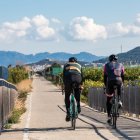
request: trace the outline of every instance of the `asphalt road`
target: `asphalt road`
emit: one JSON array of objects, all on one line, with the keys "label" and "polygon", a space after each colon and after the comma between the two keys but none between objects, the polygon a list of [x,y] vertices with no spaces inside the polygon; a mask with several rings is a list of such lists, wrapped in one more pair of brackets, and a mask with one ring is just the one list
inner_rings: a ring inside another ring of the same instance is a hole
[{"label": "asphalt road", "polygon": [[140,120],[138,119],[136,119],[128,117],[122,115],[118,118],[117,123],[117,129],[112,129],[112,126],[109,126],[106,121],[107,119],[106,114],[93,109],[88,107],[89,106],[84,106],[82,107],[82,111],[81,115],[85,117],[86,117],[91,120],[102,124],[106,126],[106,128],[108,128],[111,133],[116,136],[121,140],[127,139],[130,140],[140,140]]},{"label": "asphalt road", "polygon": [[76,139],[85,140],[116,140],[131,139],[129,138],[136,139],[140,139],[140,122],[129,120],[121,117],[118,121],[118,130],[112,129],[106,122],[106,114],[96,111],[90,108],[84,104],[82,104],[82,113],[78,117],[76,124],[76,130],[72,130],[70,122],[65,122],[65,115],[64,96],[62,96],[60,89],[54,85],[50,81],[46,81],[43,77],[35,76],[33,82],[32,86],[33,88],[31,93],[29,93],[28,98],[26,103],[27,111],[21,118],[21,122],[19,124],[13,125],[11,129],[3,131],[2,135],[0,136],[0,140],[78,140]]}]

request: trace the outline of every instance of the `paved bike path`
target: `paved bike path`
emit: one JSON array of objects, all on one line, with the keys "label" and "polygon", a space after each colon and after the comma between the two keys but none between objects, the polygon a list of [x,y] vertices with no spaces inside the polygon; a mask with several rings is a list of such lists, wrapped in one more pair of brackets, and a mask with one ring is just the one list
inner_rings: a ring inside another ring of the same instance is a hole
[{"label": "paved bike path", "polygon": [[20,124],[13,126],[13,129],[3,132],[1,136],[0,135],[0,140],[67,140],[78,140],[76,139],[85,140],[94,140],[92,139],[100,140],[104,139],[107,140],[111,139],[115,140],[119,139],[113,135],[103,124],[92,121],[89,119],[81,115],[79,115],[79,119],[77,119],[76,126],[76,130],[71,130],[70,123],[71,122],[65,122],[65,113],[64,100],[64,96],[62,96],[61,92],[58,87],[54,86],[51,82],[47,81],[42,77],[39,77],[35,76],[33,82],[33,91],[28,95],[27,106],[27,112],[22,116],[22,120]]}]

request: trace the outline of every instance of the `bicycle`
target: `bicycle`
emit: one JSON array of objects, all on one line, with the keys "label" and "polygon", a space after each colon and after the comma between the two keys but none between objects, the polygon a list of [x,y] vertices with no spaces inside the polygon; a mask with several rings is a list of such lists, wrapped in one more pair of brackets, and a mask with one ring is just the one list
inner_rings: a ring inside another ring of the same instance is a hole
[{"label": "bicycle", "polygon": [[114,127],[112,128],[116,129],[117,118],[119,117],[119,111],[118,113],[119,107],[119,105],[117,95],[117,88],[118,87],[114,86],[114,93],[112,95],[108,95],[106,92],[106,90],[104,87],[104,91],[106,94],[106,96],[112,97],[111,103],[112,101],[111,115],[110,113],[111,117],[111,123],[110,124]]},{"label": "bicycle", "polygon": [[75,91],[74,90],[76,87],[76,83],[73,83],[72,86],[72,91],[70,97],[70,114],[71,126],[73,129],[74,130],[75,130],[76,124],[76,120],[78,116],[77,105],[77,104],[74,94],[75,96]]},{"label": "bicycle", "polygon": [[118,113],[119,105],[117,97],[117,87],[114,87],[114,91],[115,91],[112,98],[112,102],[111,115],[112,124],[115,129],[116,129],[116,125],[117,119],[119,116],[119,111]]}]

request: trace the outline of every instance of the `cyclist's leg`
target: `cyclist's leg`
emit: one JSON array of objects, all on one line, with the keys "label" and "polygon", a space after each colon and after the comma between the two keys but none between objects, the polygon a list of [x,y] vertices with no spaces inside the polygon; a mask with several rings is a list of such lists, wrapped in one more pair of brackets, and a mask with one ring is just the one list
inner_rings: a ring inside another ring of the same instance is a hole
[{"label": "cyclist's leg", "polygon": [[65,102],[67,114],[68,112],[69,114],[70,102],[69,100],[70,94],[69,92],[66,93],[65,91]]},{"label": "cyclist's leg", "polygon": [[117,88],[118,100],[119,104],[119,108],[123,107],[122,106],[121,98],[122,92],[121,94],[122,88],[122,81],[118,81],[116,82]]},{"label": "cyclist's leg", "polygon": [[69,83],[65,83],[65,99],[66,113],[66,121],[69,121],[70,119],[70,100],[69,100],[71,92],[71,87]]},{"label": "cyclist's leg", "polygon": [[[111,121],[111,112],[112,104],[111,100],[112,102],[112,97],[107,97],[106,108],[107,106],[107,112],[108,118],[107,122],[110,123]],[[114,92],[114,86],[113,88],[114,82],[112,81],[108,81],[107,86],[107,94],[112,95]]]},{"label": "cyclist's leg", "polygon": [[110,114],[112,105],[111,101],[112,97],[107,97],[106,108],[107,106],[107,114],[109,118],[110,116]]},{"label": "cyclist's leg", "polygon": [[122,88],[121,90],[122,86],[122,82],[118,80],[116,81],[117,89],[118,98],[121,99],[121,96],[122,92],[121,94]]},{"label": "cyclist's leg", "polygon": [[81,76],[82,75],[76,74],[72,76],[72,81],[76,83],[75,94],[75,98],[77,102],[78,113],[82,112],[81,111],[80,102],[80,97],[81,91],[79,87],[82,79]]},{"label": "cyclist's leg", "polygon": [[75,98],[77,102],[77,106],[78,112],[79,114],[81,112],[80,99],[81,90],[78,88],[76,88],[75,91]]}]

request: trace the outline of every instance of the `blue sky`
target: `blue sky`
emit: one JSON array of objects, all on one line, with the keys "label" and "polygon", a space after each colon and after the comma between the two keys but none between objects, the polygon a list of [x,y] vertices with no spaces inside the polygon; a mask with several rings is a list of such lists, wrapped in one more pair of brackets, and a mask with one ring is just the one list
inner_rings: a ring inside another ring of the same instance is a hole
[{"label": "blue sky", "polygon": [[36,53],[43,52],[65,52],[78,53],[84,51],[100,56],[102,55],[106,56],[114,53],[116,54],[121,52],[121,45],[122,47],[122,51],[125,52],[136,47],[136,46],[140,46],[140,1],[136,0],[135,1],[129,0],[115,0],[117,1],[109,0],[44,0],[4,0],[0,2],[0,50],[9,51],[17,51],[26,54]]}]

